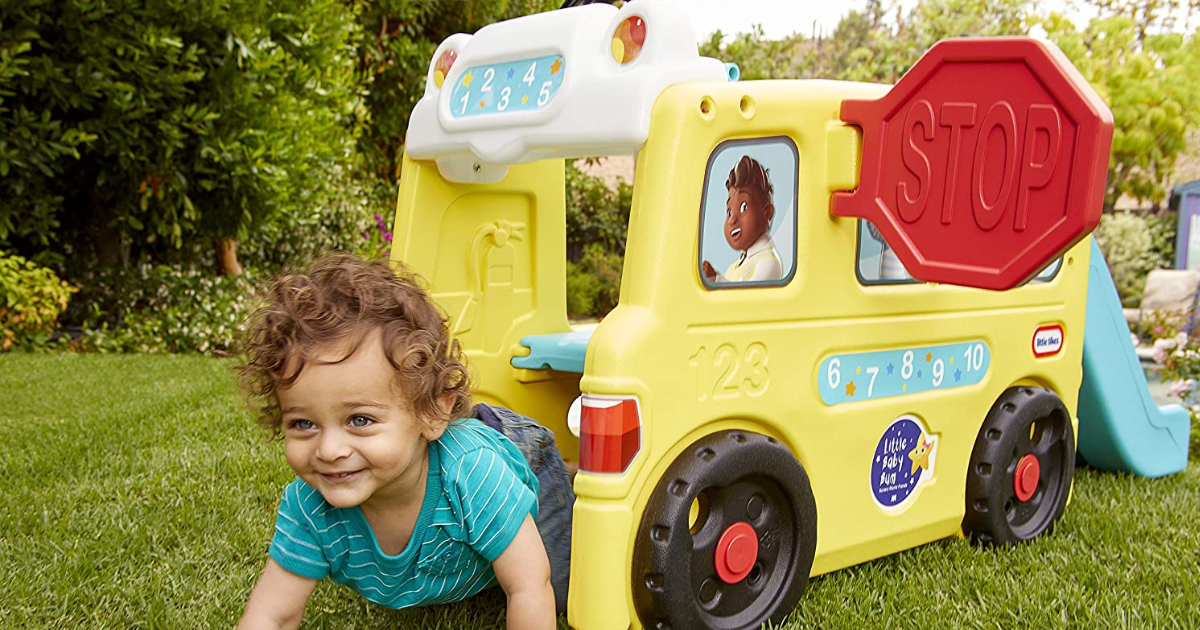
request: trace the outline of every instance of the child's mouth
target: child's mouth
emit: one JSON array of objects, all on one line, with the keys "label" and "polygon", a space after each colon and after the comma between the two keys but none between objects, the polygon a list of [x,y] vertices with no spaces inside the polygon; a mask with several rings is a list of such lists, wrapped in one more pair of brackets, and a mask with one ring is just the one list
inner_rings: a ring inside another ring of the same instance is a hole
[{"label": "child's mouth", "polygon": [[348,471],[350,472],[332,473],[319,473],[322,477],[328,481],[337,483],[347,481],[355,477],[360,471]]},{"label": "child's mouth", "polygon": [[741,231],[741,229],[739,228],[735,228],[730,231],[730,236],[731,238],[735,238],[740,235]]}]

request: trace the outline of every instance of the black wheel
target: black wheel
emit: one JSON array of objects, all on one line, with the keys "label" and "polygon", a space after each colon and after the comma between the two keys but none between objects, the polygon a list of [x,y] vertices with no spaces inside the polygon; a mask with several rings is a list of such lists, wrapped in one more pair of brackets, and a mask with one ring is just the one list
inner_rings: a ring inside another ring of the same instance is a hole
[{"label": "black wheel", "polygon": [[1075,442],[1069,413],[1059,397],[1052,391],[1038,387],[1016,387],[1006,390],[989,411],[976,440],[967,477],[965,515],[962,530],[974,541],[990,544],[1010,544],[1029,540],[1050,530],[1063,511],[1069,494],[1075,463]]},{"label": "black wheel", "polygon": [[633,559],[632,579],[635,608],[644,626],[658,630],[732,629],[759,628],[765,621],[780,622],[794,609],[806,586],[814,557],[816,542],[816,507],[806,472],[788,448],[773,438],[744,431],[723,431],[701,439],[677,458],[663,476],[648,504],[639,527]]}]

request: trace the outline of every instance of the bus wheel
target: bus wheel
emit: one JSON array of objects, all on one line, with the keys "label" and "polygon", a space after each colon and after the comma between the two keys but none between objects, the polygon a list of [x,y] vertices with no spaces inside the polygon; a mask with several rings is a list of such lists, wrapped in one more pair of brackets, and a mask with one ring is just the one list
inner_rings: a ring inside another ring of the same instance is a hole
[{"label": "bus wheel", "polygon": [[1063,512],[1071,486],[1075,459],[1075,441],[1069,412],[1056,394],[1044,388],[1023,386],[1009,389],[993,404],[976,439],[967,478],[966,503],[963,530],[972,540],[988,544],[1010,544],[1028,540],[1049,531]]},{"label": "bus wheel", "polygon": [[806,471],[784,444],[764,435],[741,431],[724,431],[704,437],[679,456],[659,482],[646,507],[638,530],[632,568],[632,582],[636,612],[646,628],[701,629],[759,628],[765,621],[781,622],[796,606],[808,582],[816,546],[816,508]]}]

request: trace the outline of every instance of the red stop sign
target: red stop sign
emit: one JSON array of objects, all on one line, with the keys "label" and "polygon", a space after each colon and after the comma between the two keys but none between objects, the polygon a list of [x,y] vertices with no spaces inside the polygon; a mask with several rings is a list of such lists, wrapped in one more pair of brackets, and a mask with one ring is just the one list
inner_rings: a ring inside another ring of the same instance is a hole
[{"label": "red stop sign", "polygon": [[860,185],[854,192],[833,194],[832,215],[870,219],[913,276],[926,281],[1001,290],[1020,285],[1085,236],[1100,222],[1113,127],[1111,112],[1060,50],[1051,44],[1027,38],[966,38],[945,40],[932,47],[886,96],[876,101],[843,101],[840,118],[863,129],[863,154]]}]

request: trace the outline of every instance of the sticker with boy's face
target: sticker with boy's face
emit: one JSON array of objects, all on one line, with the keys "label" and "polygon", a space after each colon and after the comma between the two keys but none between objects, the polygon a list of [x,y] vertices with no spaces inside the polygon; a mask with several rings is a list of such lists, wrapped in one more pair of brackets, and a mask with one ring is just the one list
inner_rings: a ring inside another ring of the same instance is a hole
[{"label": "sticker with boy's face", "polygon": [[705,288],[728,288],[741,286],[786,284],[795,270],[797,158],[795,146],[787,137],[731,141],[719,145],[710,158],[706,175],[701,221],[699,273]]},{"label": "sticker with boy's face", "polygon": [[774,214],[774,208],[769,196],[751,187],[729,188],[726,209],[725,236],[730,247],[736,250],[746,250],[766,233]]}]

